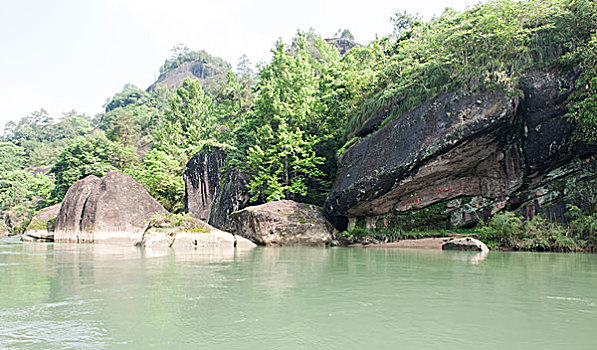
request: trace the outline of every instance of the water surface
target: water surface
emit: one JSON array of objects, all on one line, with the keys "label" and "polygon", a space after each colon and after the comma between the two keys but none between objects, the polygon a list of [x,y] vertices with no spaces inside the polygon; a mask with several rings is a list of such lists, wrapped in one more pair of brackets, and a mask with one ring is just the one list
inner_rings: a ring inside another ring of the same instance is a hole
[{"label": "water surface", "polygon": [[208,249],[184,254],[95,245],[21,243],[11,239],[0,239],[0,348],[57,349],[370,349],[594,349],[597,342],[597,255],[491,252],[485,259],[472,253],[406,250],[343,248],[259,248],[249,251]]}]

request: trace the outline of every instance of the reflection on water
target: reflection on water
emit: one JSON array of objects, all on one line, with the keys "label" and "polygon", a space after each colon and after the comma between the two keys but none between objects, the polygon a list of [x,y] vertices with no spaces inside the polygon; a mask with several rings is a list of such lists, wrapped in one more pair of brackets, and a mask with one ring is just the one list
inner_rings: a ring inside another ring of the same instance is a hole
[{"label": "reflection on water", "polygon": [[484,260],[489,256],[489,251],[476,252],[460,251],[446,251],[442,253],[448,257],[455,259],[459,259],[459,260],[468,262],[474,265],[478,264]]},{"label": "reflection on water", "polygon": [[0,348],[57,349],[73,348],[108,349],[145,349],[149,347],[175,349],[377,349],[398,348],[487,349],[588,349],[594,346],[593,332],[597,324],[597,259],[595,255],[577,254],[493,253],[486,255],[465,252],[454,252],[382,249],[318,248],[261,248],[246,250],[210,248],[188,252],[94,245],[23,243],[0,238]]}]

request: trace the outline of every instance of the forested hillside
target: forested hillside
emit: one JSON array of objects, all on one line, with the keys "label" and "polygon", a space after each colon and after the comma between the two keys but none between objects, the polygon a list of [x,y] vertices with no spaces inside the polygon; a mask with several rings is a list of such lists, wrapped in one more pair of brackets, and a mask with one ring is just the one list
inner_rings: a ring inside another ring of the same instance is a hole
[{"label": "forested hillside", "polygon": [[[0,202],[1,224],[14,233],[23,231],[35,210],[60,202],[71,184],[90,174],[101,176],[112,170],[119,170],[132,176],[169,211],[177,213],[184,211],[184,186],[182,175],[187,161],[197,152],[217,147],[228,154],[227,167],[241,170],[250,176],[249,186],[252,203],[289,199],[322,205],[337,173],[337,161],[349,146],[424,101],[445,92],[459,90],[469,94],[476,91],[503,90],[513,96],[519,94],[517,81],[528,69],[549,67],[573,74],[577,79],[568,101],[568,121],[575,126],[576,139],[587,144],[597,144],[597,6],[592,0],[534,0],[516,1],[497,0],[460,12],[447,9],[438,17],[426,22],[400,11],[390,18],[395,27],[393,32],[364,46],[355,46],[341,55],[339,49],[312,32],[299,32],[288,46],[280,40],[273,45],[273,59],[254,72],[246,57],[240,60],[234,73],[229,64],[202,51],[178,51],[163,64],[160,74],[194,61],[228,72],[216,84],[186,78],[179,88],[156,87],[147,91],[128,85],[106,102],[104,113],[94,118],[71,112],[56,120],[42,110],[7,125],[1,142]],[[344,40],[353,37],[347,29],[340,33]]]}]

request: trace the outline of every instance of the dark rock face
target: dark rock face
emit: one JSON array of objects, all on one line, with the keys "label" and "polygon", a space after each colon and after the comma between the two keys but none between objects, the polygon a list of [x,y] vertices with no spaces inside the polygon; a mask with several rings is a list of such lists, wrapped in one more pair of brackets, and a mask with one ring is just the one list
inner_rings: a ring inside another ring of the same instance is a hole
[{"label": "dark rock face", "polygon": [[216,204],[212,208],[209,220],[209,224],[222,230],[230,232],[234,229],[234,225],[230,218],[231,213],[244,209],[249,205],[250,196],[248,186],[248,176],[237,170],[233,170],[228,173],[224,182],[218,192],[216,199]]},{"label": "dark rock face", "polygon": [[112,243],[133,244],[139,240],[148,223],[153,215],[166,212],[164,208],[147,193],[143,187],[133,180],[130,176],[116,172],[110,172],[101,179],[91,176],[77,182],[68,190],[56,220],[55,241],[62,242]]},{"label": "dark rock face", "polygon": [[225,164],[226,153],[218,148],[208,152],[202,152],[195,155],[187,164],[184,175],[185,187],[185,203],[186,211],[193,217],[207,222],[211,225],[225,231],[230,231],[233,227],[229,217],[232,212],[245,208],[249,203],[248,179],[246,175],[237,170],[231,170],[225,176],[221,171]]},{"label": "dark rock face", "polygon": [[226,155],[222,150],[217,149],[211,152],[204,152],[195,154],[187,164],[183,177],[185,184],[185,202],[186,210],[191,216],[204,221],[209,221],[211,210],[220,186],[220,168],[223,167]]},{"label": "dark rock face", "polygon": [[332,228],[325,218],[320,208],[309,204],[299,203],[289,200],[280,200],[246,208],[240,211],[232,213],[231,217],[235,226],[233,232],[258,244],[272,246],[324,246],[332,242]]},{"label": "dark rock face", "polygon": [[360,46],[361,45],[357,43],[352,40],[345,38],[331,38],[329,39],[324,39],[327,43],[336,47],[341,55],[343,55],[349,50],[356,46]]},{"label": "dark rock face", "polygon": [[447,93],[432,99],[394,120],[348,149],[342,160],[334,185],[325,205],[326,213],[340,229],[344,229],[347,222],[364,221],[367,227],[387,226],[402,213],[414,213],[434,207],[446,217],[443,227],[465,226],[477,221],[480,215],[490,215],[505,207],[517,207],[533,199],[533,191],[523,191],[545,184],[549,172],[569,163],[576,155],[591,154],[591,150],[580,150],[570,139],[570,128],[563,118],[566,108],[564,104],[574,79],[552,72],[535,71],[528,74],[521,80],[520,87],[524,94],[523,100],[512,98],[500,91],[481,92],[466,96],[456,92]]},{"label": "dark rock face", "polygon": [[[474,140],[482,131],[489,132],[496,123],[507,124],[516,106],[504,93],[495,91],[464,97],[456,93],[446,94],[437,99],[428,102],[405,115],[390,122],[382,129],[353,146],[346,153],[326,205],[327,211],[352,216],[379,215],[392,210],[406,210],[416,205],[408,200],[402,201],[415,191],[418,195],[416,199],[426,202],[435,200],[436,190],[447,180],[464,170],[471,168],[480,168],[472,178],[478,187],[499,187],[484,183],[492,171],[496,173],[492,178],[500,182],[504,180],[507,169],[498,169],[494,166],[480,164],[492,155],[496,157],[497,141],[490,135]],[[458,189],[450,182],[452,193],[465,192],[473,186],[467,181]],[[424,177],[424,181],[411,181],[417,176]],[[471,157],[479,151],[484,151],[479,156]]]},{"label": "dark rock face", "polygon": [[521,80],[520,84],[525,96],[521,104],[519,114],[524,121],[522,147],[526,163],[526,172],[531,176],[535,176],[557,167],[568,162],[573,154],[573,143],[569,141],[571,130],[570,124],[562,116],[567,112],[566,101],[568,94],[561,91],[571,90],[572,79],[559,78],[554,72],[539,72],[535,71],[528,74]]}]

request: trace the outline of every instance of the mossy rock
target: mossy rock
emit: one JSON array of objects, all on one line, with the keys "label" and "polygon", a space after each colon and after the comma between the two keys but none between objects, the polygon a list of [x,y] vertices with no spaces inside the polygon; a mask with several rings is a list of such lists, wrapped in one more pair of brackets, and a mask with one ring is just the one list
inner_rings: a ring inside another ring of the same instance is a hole
[{"label": "mossy rock", "polygon": [[193,218],[187,214],[160,213],[153,216],[150,221],[146,230],[145,229],[145,234],[151,234],[151,232],[162,232],[167,233],[170,235],[174,235],[178,232],[203,233],[207,233],[212,232],[213,228],[201,220]]},{"label": "mossy rock", "polygon": [[[454,209],[450,209],[447,202],[440,202],[421,209],[407,211],[405,212],[392,212],[382,215],[377,218],[375,226],[378,228],[394,228],[407,231],[426,229],[449,229],[451,214]],[[365,219],[360,217],[357,221],[357,227],[365,228]]]},{"label": "mossy rock", "polygon": [[48,232],[54,232],[56,225],[56,218],[61,207],[61,204],[58,204],[45,208],[36,213],[32,219],[27,227],[27,231],[38,231],[45,230]]}]

